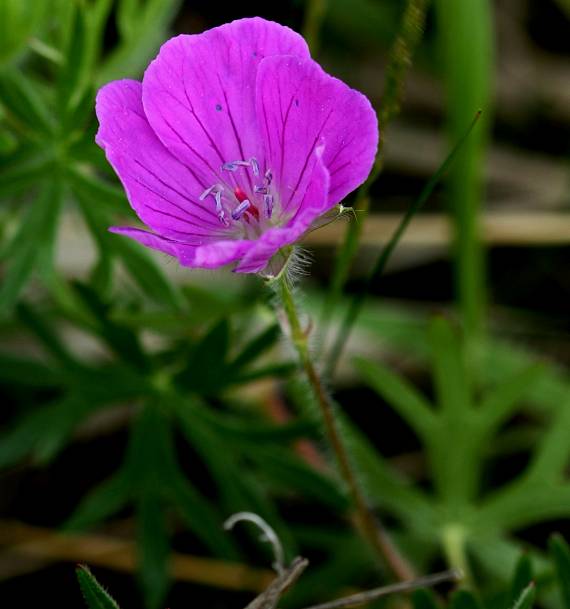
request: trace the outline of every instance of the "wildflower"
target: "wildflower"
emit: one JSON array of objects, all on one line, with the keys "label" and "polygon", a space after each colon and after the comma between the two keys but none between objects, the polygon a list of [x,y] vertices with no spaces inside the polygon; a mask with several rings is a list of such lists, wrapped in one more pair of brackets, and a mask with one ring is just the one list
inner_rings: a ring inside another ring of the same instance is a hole
[{"label": "wildflower", "polygon": [[109,83],[98,92],[96,108],[100,126],[96,139],[123,183],[133,209],[150,230],[114,226],[110,231],[131,237],[146,246],[176,257],[183,266],[213,268],[236,262],[235,272],[276,275],[286,261],[289,247],[319,223],[319,219],[365,180],[371,169],[378,142],[377,118],[367,98],[327,73],[311,58],[304,39],[287,27],[259,18],[237,20],[197,35],[181,35],[166,42],[140,81],[122,80]]}]

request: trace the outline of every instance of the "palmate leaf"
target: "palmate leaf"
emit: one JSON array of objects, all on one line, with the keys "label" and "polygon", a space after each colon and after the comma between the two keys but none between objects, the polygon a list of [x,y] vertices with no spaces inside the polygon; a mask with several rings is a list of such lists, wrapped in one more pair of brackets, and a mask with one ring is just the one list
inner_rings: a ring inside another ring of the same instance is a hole
[{"label": "palmate leaf", "polygon": [[182,432],[189,443],[199,454],[208,468],[218,491],[221,506],[226,516],[239,511],[253,511],[267,521],[272,526],[291,555],[295,554],[295,545],[286,525],[268,496],[267,490],[252,474],[241,451],[226,436],[216,433],[216,429],[206,417],[202,417],[198,414],[201,409],[198,405],[182,400],[173,405],[178,415]]},{"label": "palmate leaf", "polygon": [[34,203],[29,212],[24,218],[13,239],[14,246],[7,246],[12,254],[7,262],[8,266],[0,288],[0,315],[9,311],[14,307],[21,292],[31,275],[41,253],[41,245],[53,241],[53,236],[60,212],[62,201],[62,193],[60,181],[56,180],[47,185],[42,193]]},{"label": "palmate leaf", "polygon": [[163,397],[153,399],[142,407],[131,426],[129,440],[123,463],[115,474],[104,482],[83,500],[67,523],[67,527],[74,530],[92,526],[131,504],[136,506],[141,501],[157,501],[178,511],[188,527],[213,554],[235,559],[237,555],[234,545],[221,527],[223,516],[191,484],[181,470],[176,457],[172,425],[167,413],[162,408],[169,408]]},{"label": "palmate leaf", "polygon": [[127,326],[120,324],[109,317],[111,306],[102,300],[99,294],[86,284],[75,282],[74,287],[81,300],[92,315],[96,324],[94,331],[97,337],[106,343],[109,348],[116,353],[118,357],[143,373],[149,371],[149,362],[139,340],[139,336]]},{"label": "palmate leaf", "polygon": [[18,69],[11,69],[0,72],[0,105],[27,130],[30,137],[37,138],[37,133],[53,134],[55,129],[55,120],[49,111],[43,95],[30,75],[24,76]]},{"label": "palmate leaf", "polygon": [[82,594],[89,609],[119,609],[118,605],[104,588],[99,583],[88,568],[88,567],[81,565],[76,568],[76,574]]},{"label": "palmate leaf", "polygon": [[99,201],[106,201],[108,205],[124,204],[124,194],[116,189],[76,171],[72,176],[74,190],[87,225],[94,239],[99,251],[100,259],[106,261],[111,257],[120,260],[141,291],[148,297],[156,303],[177,309],[183,308],[183,300],[179,292],[165,276],[160,268],[154,261],[147,251],[138,244],[129,239],[108,233],[108,229],[112,222],[109,215],[99,205]]},{"label": "palmate leaf", "polygon": [[[39,149],[35,146],[20,146],[17,152],[11,153],[8,159],[0,158],[2,165],[0,172],[0,196],[7,197],[17,194],[21,191],[29,190],[31,186],[35,186],[43,183],[44,179],[52,175],[55,165],[53,155],[50,151]],[[6,257],[6,251],[3,247],[0,257]]]}]

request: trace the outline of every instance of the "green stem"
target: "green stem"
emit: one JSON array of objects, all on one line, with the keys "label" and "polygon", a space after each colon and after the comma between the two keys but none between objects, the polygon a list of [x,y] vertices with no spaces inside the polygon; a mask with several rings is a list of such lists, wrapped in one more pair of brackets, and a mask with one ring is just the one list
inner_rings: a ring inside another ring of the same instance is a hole
[{"label": "green stem", "polygon": [[412,56],[421,38],[423,30],[428,0],[409,0],[402,18],[400,30],[392,48],[385,78],[385,90],[379,114],[380,135],[378,151],[372,172],[364,184],[359,189],[353,206],[358,220],[349,223],[342,245],[338,248],[335,259],[330,289],[324,304],[321,319],[323,330],[322,343],[326,342],[326,331],[333,313],[339,301],[358,248],[363,227],[370,205],[370,189],[382,171],[384,160],[385,129],[392,118],[399,113],[404,91],[404,83],[407,72],[412,62]]},{"label": "green stem", "polygon": [[291,339],[320,410],[328,440],[336,459],[341,474],[349,490],[355,510],[354,519],[361,534],[371,545],[381,559],[386,562],[395,575],[402,580],[411,579],[415,576],[412,568],[400,554],[369,508],[353,467],[346,447],[343,442],[335,416],[333,403],[323,384],[311,358],[307,333],[302,327],[290,284],[286,272],[283,272],[272,282],[280,299],[288,321]]},{"label": "green stem", "polygon": [[325,370],[327,378],[332,378],[342,351],[347,342],[352,328],[373,285],[381,276],[391,255],[411,220],[427,201],[438,183],[451,166],[462,147],[468,140],[473,129],[480,118],[482,112],[477,112],[467,130],[453,148],[440,167],[427,183],[417,199],[411,204],[388,242],[378,257],[370,274],[361,290],[354,295],[341,321],[340,327],[330,349]]},{"label": "green stem", "polygon": [[484,110],[485,116],[481,126],[461,151],[449,180],[448,189],[450,204],[450,214],[454,228],[453,254],[456,291],[469,350],[483,335],[486,299],[485,254],[480,234],[479,215],[484,196],[483,187],[483,176],[486,146],[489,134],[493,73],[493,32],[491,2],[487,0],[435,0],[439,42],[447,96],[447,111],[448,127],[452,140],[456,140],[471,115],[480,107]]},{"label": "green stem", "polygon": [[457,569],[463,574],[462,584],[467,587],[471,587],[472,581],[470,570],[465,550],[467,532],[464,526],[460,524],[448,524],[444,529],[442,533],[442,542],[448,563],[452,568]]}]

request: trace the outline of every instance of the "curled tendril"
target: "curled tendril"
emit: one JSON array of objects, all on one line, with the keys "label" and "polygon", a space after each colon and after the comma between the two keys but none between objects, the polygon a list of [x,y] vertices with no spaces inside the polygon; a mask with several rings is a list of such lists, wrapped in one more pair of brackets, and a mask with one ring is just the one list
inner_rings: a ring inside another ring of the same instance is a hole
[{"label": "curled tendril", "polygon": [[262,534],[259,540],[269,543],[273,550],[274,560],[271,567],[280,575],[284,573],[285,569],[284,562],[284,554],[283,547],[279,538],[271,526],[265,520],[255,513],[249,512],[239,512],[229,517],[224,523],[224,530],[231,530],[239,522],[246,521],[255,524],[261,530]]}]

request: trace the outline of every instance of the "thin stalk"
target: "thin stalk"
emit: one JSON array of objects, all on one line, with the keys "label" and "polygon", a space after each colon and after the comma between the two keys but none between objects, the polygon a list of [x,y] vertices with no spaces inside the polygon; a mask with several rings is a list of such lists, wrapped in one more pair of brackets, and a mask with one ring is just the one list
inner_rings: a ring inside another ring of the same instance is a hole
[{"label": "thin stalk", "polygon": [[355,511],[354,519],[361,534],[371,545],[380,558],[386,562],[396,577],[402,580],[413,579],[414,573],[410,565],[400,554],[369,508],[353,467],[347,450],[342,439],[334,413],[333,403],[323,384],[311,358],[307,334],[302,327],[290,284],[286,272],[283,272],[272,282],[279,297],[288,321],[291,339],[312,390],[322,416],[327,437],[331,448],[336,458],[339,469],[350,493]]},{"label": "thin stalk", "polygon": [[[378,150],[374,166],[370,175],[358,192],[353,206],[358,220],[349,223],[347,229],[344,241],[336,253],[330,289],[324,304],[321,320],[324,333],[335,308],[338,303],[359,245],[363,225],[370,206],[370,189],[382,171],[384,159],[385,130],[391,119],[399,113],[404,91],[404,81],[412,61],[413,54],[421,38],[424,27],[428,0],[409,0],[402,18],[402,24],[391,51],[385,79],[385,90],[379,114],[380,137]],[[322,340],[326,342],[324,334]]]},{"label": "thin stalk", "polygon": [[401,582],[358,593],[332,601],[308,607],[305,609],[341,609],[369,603],[380,598],[397,593],[407,593],[419,588],[430,587],[444,582],[457,581],[462,578],[462,572],[456,568],[450,570],[421,577],[414,580]]},{"label": "thin stalk", "polygon": [[440,167],[424,187],[418,198],[413,201],[387,244],[382,251],[375,264],[362,289],[352,298],[333,344],[330,350],[325,371],[328,378],[332,378],[342,351],[347,341],[352,328],[370,291],[371,287],[382,274],[390,257],[406,228],[414,216],[428,200],[436,186],[448,170],[470,135],[481,115],[481,111],[478,111],[472,121],[467,130],[450,152]]}]

